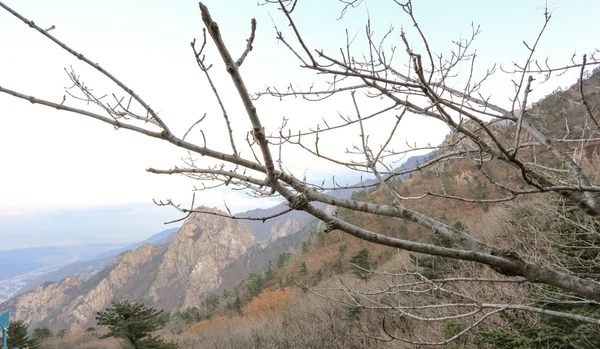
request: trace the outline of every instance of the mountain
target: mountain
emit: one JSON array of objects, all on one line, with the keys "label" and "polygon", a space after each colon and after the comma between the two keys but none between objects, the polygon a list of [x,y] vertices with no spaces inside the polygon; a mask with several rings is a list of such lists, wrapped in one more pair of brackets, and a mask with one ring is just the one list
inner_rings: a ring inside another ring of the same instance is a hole
[{"label": "mountain", "polygon": [[134,250],[146,244],[162,245],[170,242],[179,228],[180,227],[173,227],[175,228],[170,228],[155,234],[143,241],[131,244],[119,249],[112,250],[96,255],[92,260],[97,260],[109,258],[112,258],[126,251],[130,250]]},{"label": "mountain", "polygon": [[0,251],[0,260],[6,265],[15,266],[11,268],[1,268],[0,272],[12,272],[12,276],[0,281],[0,302],[6,301],[12,296],[26,292],[46,282],[55,282],[70,277],[80,275],[91,275],[107,266],[118,255],[128,250],[133,250],[147,243],[160,244],[168,243],[178,229],[174,227],[153,235],[144,241],[124,246],[120,244],[90,244],[82,246],[56,247],[41,247],[4,251]]},{"label": "mountain", "polygon": [[[360,325],[348,324],[348,304],[318,303],[318,297],[306,297],[310,292],[294,292],[289,294],[292,306],[276,316],[265,316],[262,309],[277,305],[276,299],[258,296],[249,305],[258,305],[252,314],[249,306],[233,316],[223,309],[232,297],[248,299],[244,293],[250,281],[248,274],[262,270],[284,252],[296,254],[271,269],[272,275],[259,287],[281,291],[298,279],[306,284],[325,282],[323,290],[333,290],[332,285],[342,285],[339,276],[349,272],[349,262],[365,247],[378,265],[399,268],[428,267],[415,263],[414,254],[367,242],[337,231],[326,234],[319,232],[320,223],[303,213],[294,211],[264,222],[233,220],[220,216],[192,214],[167,246],[145,245],[117,256],[106,268],[93,274],[82,274],[53,283],[47,283],[0,306],[13,312],[16,317],[33,324],[72,329],[81,328],[93,324],[95,313],[106,307],[113,298],[141,301],[148,305],[170,311],[200,304],[208,293],[236,289],[223,299],[221,310],[224,315],[214,314],[209,321],[203,321],[180,335],[197,343],[222,341],[224,347],[232,347],[232,338],[246,336],[247,344],[234,347],[248,347],[272,333],[274,342],[295,335],[299,338],[325,336],[338,332],[340,338],[354,334],[358,338],[364,338],[363,325],[373,324],[377,332],[381,330],[372,313],[363,313]],[[502,192],[497,188],[487,188],[486,179],[470,159],[456,159],[390,182],[395,189],[407,196],[417,196],[426,191],[438,192],[446,189],[464,197],[497,198]],[[514,211],[523,203],[512,202],[495,205],[476,205],[461,201],[440,200],[430,197],[422,200],[407,200],[406,207],[447,222],[459,222],[467,228],[488,234],[487,239],[506,239],[505,222],[508,205],[515,204]],[[406,220],[369,214],[364,212],[340,209],[337,213],[339,217],[359,226],[391,236],[419,241],[425,239],[430,232]],[[497,161],[486,162],[487,170],[501,175],[507,183],[518,183],[519,173]],[[406,302],[438,304],[446,299],[439,293],[418,292],[415,296],[406,291]],[[445,322],[417,326],[400,316],[400,325],[409,331],[425,329],[443,335],[447,327]],[[364,280],[349,281],[370,292],[361,292],[361,301],[372,295],[396,291],[382,291],[378,289],[383,283],[369,284]],[[389,200],[378,187],[360,194],[368,202],[390,204]],[[287,209],[283,203],[269,209],[252,210],[239,214],[259,217],[272,215]],[[453,150],[452,146],[461,147],[457,134],[449,134],[438,154]],[[501,287],[491,286],[477,291],[493,300],[507,290]],[[408,159],[399,169],[407,169],[428,160],[434,153]],[[563,119],[553,114],[544,121],[545,128],[563,126]],[[465,272],[475,276],[487,271],[477,266],[456,264]],[[514,135],[509,122],[493,126],[498,134]],[[591,166],[597,160],[598,146],[595,142],[588,159]],[[354,189],[335,191],[339,197],[350,197]],[[403,275],[390,273],[390,281],[396,283]],[[515,226],[514,237],[522,233],[521,226]],[[457,293],[451,292],[447,301],[452,302]],[[465,285],[463,291],[472,292],[472,285]],[[304,266],[304,276],[299,275],[299,266]],[[542,104],[551,104],[554,98],[550,98]],[[588,149],[584,148],[583,156],[588,157]],[[335,207],[323,207],[331,213]],[[476,127],[466,122],[464,127]],[[498,321],[490,325],[498,328]],[[340,347],[351,347],[341,342]]]},{"label": "mountain", "polygon": [[[291,235],[301,230],[316,219],[303,211],[292,211],[283,215],[265,221],[257,220],[248,220],[246,222],[255,237],[260,241],[263,248],[280,238]],[[281,203],[273,207],[266,209],[255,209],[239,213],[238,215],[244,217],[266,217],[278,214],[280,212],[284,211],[289,208],[286,203]],[[402,165],[395,169],[396,171],[410,169],[428,160],[433,157],[434,151],[426,154],[409,157]],[[352,193],[362,190],[359,188],[348,188],[328,191],[327,193],[339,198],[350,199]],[[354,185],[370,185],[377,181],[372,178],[368,178]],[[326,205],[322,203],[312,203],[317,207],[323,209]],[[409,175],[402,175],[399,179],[406,179]]]},{"label": "mountain", "polygon": [[[124,298],[142,301],[155,307],[171,310],[200,305],[203,298],[210,293],[234,286],[246,277],[248,273],[260,270],[271,260],[275,260],[280,252],[289,252],[297,249],[317,222],[308,224],[299,231],[291,231],[287,236],[279,231],[281,237],[266,246],[261,245],[245,222],[212,215],[192,214],[178,231],[168,245],[158,245],[146,244],[132,251],[125,252],[115,258],[102,270],[69,277],[58,282],[47,282],[0,305],[1,309],[9,309],[14,316],[29,323],[69,329],[83,328],[93,324],[96,312],[105,308],[113,298]],[[284,227],[291,226],[281,221]],[[86,265],[81,263],[72,266]]]},{"label": "mountain", "polygon": [[[315,218],[302,211],[292,211],[283,215],[265,221],[255,220],[247,220],[246,223],[257,240],[261,241],[264,247],[278,238],[290,235],[302,229],[308,222]],[[258,218],[272,216],[289,208],[286,203],[281,203],[273,207],[266,209],[255,209],[240,213],[239,216],[248,217],[254,217]]]},{"label": "mountain", "polygon": [[202,298],[219,287],[226,275],[228,265],[246,253],[249,248],[257,242],[247,225],[243,222],[222,217],[202,214],[193,214],[185,222],[169,245],[154,281],[148,293],[148,297],[160,308],[166,308],[185,307],[198,304]]},{"label": "mountain", "polygon": [[75,261],[88,260],[92,259],[97,255],[116,248],[122,247],[124,244],[87,244],[89,245],[68,246],[39,247],[0,251],[0,265],[5,267],[0,267],[0,302],[5,301],[33,280],[45,274],[53,272]]},{"label": "mountain", "polygon": [[48,283],[40,286],[31,291],[18,296],[3,305],[2,308],[10,310],[14,317],[18,319],[23,319],[30,323],[44,324],[55,327],[77,327],[76,324],[89,321],[93,316],[92,312],[98,307],[102,306],[111,299],[128,293],[127,284],[133,287],[144,280],[144,275],[152,275],[151,271],[156,265],[154,258],[166,249],[166,247],[147,244],[137,250],[126,253],[115,258],[109,266],[86,281],[78,277],[70,277],[57,283]]},{"label": "mountain", "polygon": [[[313,217],[303,212],[293,211],[263,222],[254,220],[234,220],[214,215],[192,214],[176,233],[172,230],[159,233],[145,242],[170,242],[164,245],[144,244],[136,249],[134,245],[99,255],[93,262],[72,264],[69,269],[52,274],[53,281],[67,275],[72,275],[58,282],[47,282],[2,304],[0,308],[12,310],[16,317],[32,324],[46,325],[55,328],[81,328],[93,324],[96,312],[105,308],[113,298],[124,298],[140,301],[155,308],[170,310],[199,306],[204,297],[210,293],[230,289],[246,278],[249,273],[262,270],[270,260],[274,261],[280,253],[297,251],[300,247],[320,225]],[[283,203],[268,209],[258,209],[240,213],[239,216],[263,217],[273,215],[287,209],[287,205]],[[349,198],[357,189],[345,189],[332,192],[338,197]],[[414,164],[424,161],[430,154],[407,159],[407,163]],[[313,203],[331,212],[334,208],[319,203]],[[113,253],[121,253],[109,263]],[[372,179],[361,184],[374,183]],[[97,271],[104,263],[106,268]]]},{"label": "mountain", "polygon": [[29,323],[38,323],[54,327],[81,328],[93,322],[96,312],[106,307],[113,298],[125,298],[139,300],[157,307],[170,309],[199,304],[202,298],[219,287],[227,275],[228,266],[243,255],[258,242],[244,223],[217,216],[198,214],[193,214],[185,222],[168,245],[159,245],[145,244],[135,250],[125,252],[115,258],[107,267],[93,275],[82,275],[65,279],[59,282],[43,284],[31,291],[18,296],[0,306],[11,311],[17,318],[25,320]]},{"label": "mountain", "polygon": [[70,277],[85,273],[91,274],[100,270],[108,266],[115,257],[127,251],[136,249],[146,244],[162,245],[170,242],[179,228],[180,227],[174,227],[155,234],[143,241],[128,245],[124,247],[110,250],[96,255],[89,260],[79,261],[74,262],[55,270],[43,274],[30,280],[19,288],[16,294],[23,293],[33,289],[41,284],[49,282],[55,282]]}]

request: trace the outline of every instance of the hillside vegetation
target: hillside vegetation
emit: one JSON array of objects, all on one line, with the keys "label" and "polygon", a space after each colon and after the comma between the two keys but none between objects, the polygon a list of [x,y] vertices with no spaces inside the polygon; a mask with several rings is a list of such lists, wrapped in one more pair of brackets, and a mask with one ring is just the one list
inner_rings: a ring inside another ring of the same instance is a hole
[{"label": "hillside vegetation", "polygon": [[[526,282],[519,278],[503,278],[503,282],[496,282],[499,274],[490,268],[474,263],[416,254],[363,241],[335,230],[326,234],[317,224],[302,232],[294,252],[282,252],[270,259],[261,273],[252,273],[241,283],[205,297],[200,306],[181,309],[171,313],[159,335],[178,344],[180,348],[411,348],[443,343],[449,348],[600,348],[600,327],[572,320],[556,319],[547,314],[523,311],[517,307],[488,313],[455,304],[479,303],[534,305],[549,311],[559,310],[600,319],[600,306],[558,289]],[[553,196],[524,196],[508,202],[483,204],[430,196],[419,200],[407,200],[407,206],[450,224],[456,229],[479,233],[477,237],[488,243],[496,244],[536,262],[600,279],[600,225],[557,195]],[[470,160],[441,163],[392,184],[403,197],[418,197],[427,192],[443,191],[451,195],[490,199],[501,197],[501,190],[493,185]],[[535,104],[531,120],[555,135],[565,134],[564,115],[569,115],[568,126],[575,130],[584,120],[580,105],[568,101],[577,93],[575,86],[565,91],[558,91]],[[442,246],[452,246],[452,242],[405,220],[378,216],[338,208],[337,215],[359,226],[395,237],[416,239]],[[118,343],[111,339],[99,340],[92,331],[76,331],[45,341],[46,348],[118,348]],[[500,162],[489,161],[483,164],[486,172],[503,178],[505,182],[521,183],[518,174]],[[579,149],[581,165],[598,175],[599,160],[596,144]],[[587,99],[595,111],[600,109],[600,72],[585,81]],[[388,197],[380,188],[354,193],[353,198],[380,204],[390,203]],[[449,134],[442,151],[451,151],[463,142],[454,134]],[[492,127],[505,128],[507,137],[513,132],[510,126],[500,124]]]}]

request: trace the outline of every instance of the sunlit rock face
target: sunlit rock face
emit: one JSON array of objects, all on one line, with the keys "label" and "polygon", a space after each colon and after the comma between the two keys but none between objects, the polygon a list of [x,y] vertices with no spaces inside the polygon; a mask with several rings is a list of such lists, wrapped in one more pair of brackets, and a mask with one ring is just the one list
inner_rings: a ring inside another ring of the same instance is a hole
[{"label": "sunlit rock face", "polygon": [[[197,305],[202,297],[220,286],[227,268],[232,262],[244,254],[248,249],[257,242],[246,224],[240,221],[212,215],[195,213],[188,218],[170,244],[158,271],[158,275],[150,290],[149,294],[154,302],[168,308],[176,304],[183,306]],[[213,210],[211,211],[223,214],[223,212]]]},{"label": "sunlit rock face", "polygon": [[7,304],[7,308],[11,311],[11,317],[24,320],[30,323],[35,323],[40,322],[52,315],[63,306],[68,299],[68,294],[70,290],[78,288],[82,283],[76,278],[71,277],[56,283],[42,285],[31,291],[20,296]]},{"label": "sunlit rock face", "polygon": [[[114,259],[108,267],[94,275],[83,274],[79,277],[71,277],[59,282],[44,284],[5,303],[1,308],[10,310],[14,318],[24,320],[30,324],[36,324],[59,328],[76,329],[94,325],[96,313],[108,307],[112,299],[128,299],[138,301],[157,308],[172,309],[198,305],[207,294],[218,289],[224,279],[228,278],[227,267],[234,261],[246,253],[257,241],[246,224],[240,221],[214,215],[194,213],[189,217],[169,244],[160,246],[146,244],[135,250],[124,253]],[[220,214],[226,214],[214,209],[202,208]]]}]

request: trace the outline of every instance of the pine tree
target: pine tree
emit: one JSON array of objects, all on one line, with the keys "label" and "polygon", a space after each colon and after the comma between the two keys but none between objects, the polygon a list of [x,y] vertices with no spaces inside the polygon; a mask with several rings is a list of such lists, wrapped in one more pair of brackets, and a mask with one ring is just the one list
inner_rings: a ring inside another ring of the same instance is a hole
[{"label": "pine tree", "polygon": [[273,265],[270,259],[268,262],[268,264],[264,272],[264,279],[267,281],[272,279],[273,277]]},{"label": "pine tree", "polygon": [[9,327],[7,333],[8,337],[7,342],[8,348],[14,348],[21,347],[25,344],[27,344],[33,349],[38,347],[36,341],[28,335],[28,330],[29,326],[22,320],[11,320],[9,323]]},{"label": "pine tree", "polygon": [[310,238],[309,240],[303,242],[302,245],[301,249],[302,253],[307,253],[309,248],[311,244]]},{"label": "pine tree", "polygon": [[351,326],[355,326],[360,318],[361,312],[361,308],[357,307],[348,307],[346,315],[346,320],[349,324]]},{"label": "pine tree", "polygon": [[251,299],[256,296],[260,293],[262,288],[263,282],[264,281],[261,275],[259,274],[254,273],[250,273],[247,278],[247,280],[248,298]]},{"label": "pine tree", "polygon": [[188,324],[192,324],[204,319],[208,318],[207,314],[203,314],[198,307],[194,306],[183,309],[183,312],[180,312],[179,315],[184,322]]},{"label": "pine tree", "polygon": [[234,302],[233,303],[233,307],[231,308],[235,309],[238,313],[241,313],[242,306],[242,302],[240,297],[239,294],[236,293]]},{"label": "pine tree", "polygon": [[[442,257],[417,255],[409,254],[412,264],[422,268],[419,272],[424,276],[430,279],[434,279],[443,277],[446,274],[451,272],[459,266],[459,262],[458,261]],[[426,242],[438,246],[453,248],[454,244],[451,239],[436,234],[432,234],[427,237]],[[465,226],[459,219],[452,224],[453,228],[460,231],[467,231]]]},{"label": "pine tree", "polygon": [[331,269],[334,273],[339,274],[343,272],[343,266],[342,261],[340,257],[336,258],[331,265]]},{"label": "pine tree", "polygon": [[307,267],[305,262],[303,260],[300,264],[299,269],[299,274],[303,276],[306,276],[307,274]]},{"label": "pine tree", "polygon": [[57,331],[56,336],[56,337],[60,338],[64,338],[66,336],[67,332],[67,330],[65,329],[61,329]]},{"label": "pine tree", "polygon": [[41,327],[37,327],[33,330],[32,337],[35,341],[40,342],[52,337],[53,335],[52,330],[47,327],[43,326]]},{"label": "pine tree", "polygon": [[211,293],[204,299],[203,303],[207,310],[209,314],[210,314],[214,313],[220,303],[220,297],[215,294]]},{"label": "pine tree", "polygon": [[276,263],[278,268],[282,268],[288,262],[291,257],[291,253],[287,252],[283,252],[278,255],[277,263]]},{"label": "pine tree", "polygon": [[319,283],[322,279],[322,271],[323,270],[319,269],[314,273],[313,282],[314,286],[315,285]]},{"label": "pine tree", "polygon": [[320,248],[321,247],[324,245],[325,239],[325,234],[323,230],[319,230],[315,232],[316,242],[316,246],[317,244]]},{"label": "pine tree", "polygon": [[113,300],[111,304],[113,306],[97,313],[96,319],[99,325],[108,327],[108,332],[100,338],[106,338],[111,337],[124,339],[136,349],[176,349],[177,345],[173,342],[167,342],[157,337],[153,337],[151,333],[161,328],[156,319],[162,312],[153,308],[147,307],[143,304],[126,300],[119,301]]},{"label": "pine tree", "polygon": [[369,250],[364,247],[355,254],[349,260],[351,265],[352,273],[362,279],[366,279],[368,276],[368,270],[373,270],[376,266],[376,262],[372,260],[369,256]]}]

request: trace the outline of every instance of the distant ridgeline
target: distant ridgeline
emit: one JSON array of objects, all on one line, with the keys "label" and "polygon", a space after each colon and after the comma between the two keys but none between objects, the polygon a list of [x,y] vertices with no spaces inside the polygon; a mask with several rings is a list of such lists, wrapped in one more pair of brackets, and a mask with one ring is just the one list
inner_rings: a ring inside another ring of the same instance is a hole
[{"label": "distant ridgeline", "polygon": [[[48,326],[52,328],[83,328],[94,323],[96,312],[105,308],[111,298],[124,298],[140,301],[157,308],[170,310],[194,306],[210,293],[233,287],[252,273],[263,269],[282,252],[292,252],[299,249],[303,241],[316,227],[316,219],[302,211],[293,211],[265,222],[233,220],[210,215],[194,214],[189,217],[180,229],[169,229],[144,242],[99,255],[94,260],[74,263],[30,281],[22,288],[25,292],[2,304],[2,309],[10,309],[15,318],[22,319],[31,324]],[[258,209],[240,213],[240,216],[262,217],[277,213],[286,208],[286,203],[267,209]],[[433,153],[409,158],[400,168],[404,170],[430,159]],[[360,189],[342,189],[334,191],[334,195],[346,199]],[[362,181],[363,185],[375,183],[373,179]]]}]

